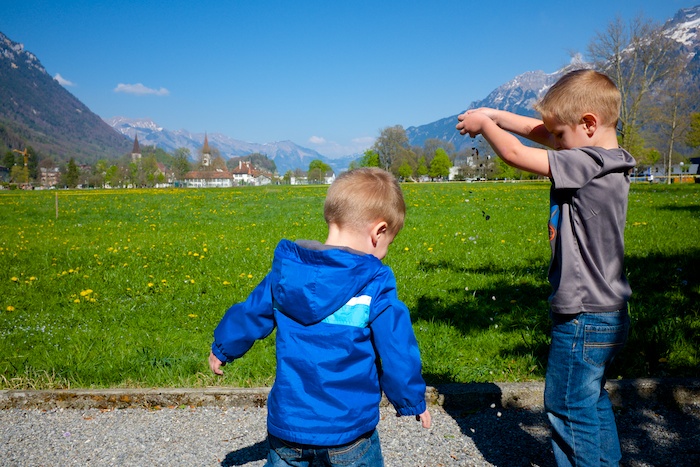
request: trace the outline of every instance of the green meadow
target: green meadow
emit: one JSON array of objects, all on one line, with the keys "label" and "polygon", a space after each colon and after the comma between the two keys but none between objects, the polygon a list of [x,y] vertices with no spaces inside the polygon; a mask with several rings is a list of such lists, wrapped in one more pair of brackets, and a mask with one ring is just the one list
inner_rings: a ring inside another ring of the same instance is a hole
[{"label": "green meadow", "polygon": [[[275,245],[281,238],[325,240],[326,228],[321,211],[327,186],[271,186],[228,189],[36,191],[0,192],[0,389],[139,387],[266,386],[274,382],[274,336],[260,342],[243,358],[225,367],[225,377],[211,376],[207,364],[213,329],[230,304],[243,300],[268,271]],[[400,296],[410,309],[428,383],[543,380],[550,330],[547,313],[549,248],[547,231],[549,183],[403,184],[408,210],[405,228],[397,237],[385,261],[396,273]],[[631,188],[626,237],[626,269],[635,294],[630,305],[633,323],[629,343],[615,363],[611,378],[700,376],[700,184],[652,185],[639,183]]]}]

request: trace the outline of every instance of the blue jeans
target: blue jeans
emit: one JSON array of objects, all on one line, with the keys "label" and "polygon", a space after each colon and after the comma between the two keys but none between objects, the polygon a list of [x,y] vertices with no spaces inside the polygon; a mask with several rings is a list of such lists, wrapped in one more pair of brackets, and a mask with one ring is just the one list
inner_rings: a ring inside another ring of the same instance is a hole
[{"label": "blue jeans", "polygon": [[309,467],[315,459],[323,466],[332,467],[342,466],[363,467],[383,467],[384,464],[378,434],[375,430],[346,445],[329,447],[302,445],[285,441],[268,433],[268,439],[269,449],[266,467]]},{"label": "blue jeans", "polygon": [[595,313],[583,313],[576,315],[553,314],[552,336],[546,375],[544,400],[546,412],[552,427],[552,444],[557,466],[617,466],[622,457],[612,405],[604,386],[606,381],[605,372],[613,359],[626,342],[630,322],[626,309],[615,312]]}]

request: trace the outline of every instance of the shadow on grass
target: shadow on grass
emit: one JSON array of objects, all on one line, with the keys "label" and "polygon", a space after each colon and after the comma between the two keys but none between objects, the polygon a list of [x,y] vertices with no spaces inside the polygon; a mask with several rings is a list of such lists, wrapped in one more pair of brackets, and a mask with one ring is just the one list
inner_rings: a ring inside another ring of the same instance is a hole
[{"label": "shadow on grass", "polygon": [[[626,271],[633,290],[630,306],[632,325],[627,345],[610,368],[610,377],[638,378],[679,377],[700,377],[700,261],[700,249],[693,249],[674,256],[655,254],[626,257]],[[493,277],[487,289],[475,291],[453,288],[434,296],[424,295],[418,298],[416,306],[412,307],[413,321],[442,322],[466,336],[475,331],[487,329],[497,323],[502,330],[513,332],[522,331],[522,341],[502,350],[501,358],[535,357],[539,367],[531,376],[536,379],[543,379],[546,366],[550,326],[547,300],[550,290],[549,284],[538,285],[532,274],[546,275],[546,265],[537,264],[527,268],[464,268],[446,261],[436,263],[420,263],[419,268],[437,274],[446,269],[455,272]],[[439,384],[455,382],[446,374],[425,374],[429,384]]]},{"label": "shadow on grass", "polygon": [[[626,257],[626,269],[634,294],[630,304],[632,327],[627,345],[610,369],[610,376],[622,375],[626,378],[700,378],[698,354],[700,341],[700,249],[694,249],[675,255],[654,254]],[[445,261],[438,263],[422,263],[420,268],[438,273],[440,269],[448,269],[466,274],[486,274],[494,277],[488,289],[468,297],[469,291],[453,289],[446,293],[453,298],[422,296],[412,311],[414,319],[445,322],[466,336],[475,330],[485,329],[494,324],[492,318],[496,316],[505,329],[523,329],[534,330],[539,334],[502,351],[504,357],[534,355],[540,365],[538,376],[543,379],[547,360],[549,325],[547,298],[550,292],[549,286],[535,286],[525,281],[514,286],[510,278],[531,275],[534,268],[546,273],[546,266],[536,265],[526,271],[514,267],[506,270],[488,267],[475,269],[461,268]],[[618,410],[618,426],[623,452],[623,462],[629,465],[666,465],[683,466],[700,465],[700,411],[695,407],[677,407],[671,399],[659,394],[654,402],[649,402],[644,394],[631,392]],[[487,461],[496,466],[554,466],[550,445],[548,424],[544,412],[501,407],[501,395],[492,383],[493,401],[477,400],[475,406],[463,400],[445,398],[445,409],[456,421],[465,435],[471,437]],[[424,375],[429,384],[438,386],[454,382],[449,374],[428,374]]]}]

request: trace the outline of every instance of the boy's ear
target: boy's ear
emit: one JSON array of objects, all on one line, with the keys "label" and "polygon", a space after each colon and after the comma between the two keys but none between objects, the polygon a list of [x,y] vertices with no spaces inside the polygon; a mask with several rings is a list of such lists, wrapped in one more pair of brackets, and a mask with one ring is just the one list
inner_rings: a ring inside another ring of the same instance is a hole
[{"label": "boy's ear", "polygon": [[595,114],[589,113],[585,113],[582,118],[582,123],[584,124],[586,132],[587,132],[588,136],[592,136],[595,132],[597,128],[597,118]]},{"label": "boy's ear", "polygon": [[370,232],[373,245],[376,246],[380,236],[386,234],[388,230],[388,223],[385,221],[378,221],[373,227]]}]

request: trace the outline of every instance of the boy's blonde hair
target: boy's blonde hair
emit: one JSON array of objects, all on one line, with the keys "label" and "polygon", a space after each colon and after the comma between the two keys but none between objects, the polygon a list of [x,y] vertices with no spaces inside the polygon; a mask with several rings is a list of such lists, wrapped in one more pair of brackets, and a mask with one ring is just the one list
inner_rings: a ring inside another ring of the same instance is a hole
[{"label": "boy's blonde hair", "polygon": [[621,102],[621,95],[615,84],[608,76],[590,69],[581,69],[570,72],[562,77],[550,88],[542,99],[535,105],[535,109],[540,113],[543,119],[553,119],[561,123],[572,126],[579,125],[584,114],[589,113],[597,115],[601,126],[616,127],[619,117]]},{"label": "boy's blonde hair", "polygon": [[331,185],[328,190],[324,206],[324,218],[329,225],[334,224],[341,228],[347,228],[357,230],[365,227],[372,222],[385,221],[388,225],[388,233],[397,234],[403,226],[405,215],[405,204],[401,189],[395,177],[387,171],[374,167],[366,167],[351,170],[341,174]]}]

